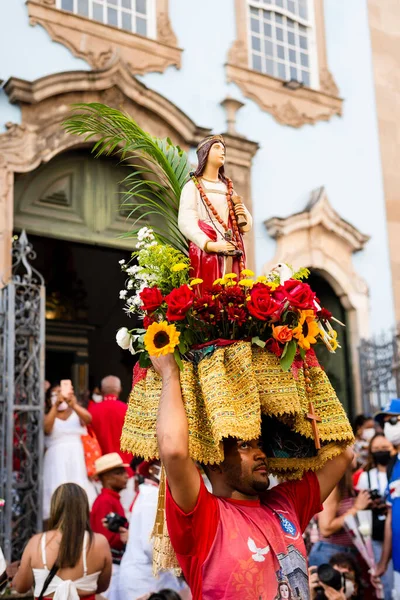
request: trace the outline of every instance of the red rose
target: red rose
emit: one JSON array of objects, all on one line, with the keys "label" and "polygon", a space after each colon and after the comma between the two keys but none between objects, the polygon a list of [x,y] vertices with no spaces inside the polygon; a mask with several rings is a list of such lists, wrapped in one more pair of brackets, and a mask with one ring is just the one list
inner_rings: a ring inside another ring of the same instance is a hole
[{"label": "red rose", "polygon": [[186,283],[178,288],[172,290],[170,294],[165,297],[165,300],[167,304],[167,311],[166,316],[169,321],[183,320],[185,317],[187,312],[193,304],[195,295],[191,288]]},{"label": "red rose", "polygon": [[143,320],[143,326],[146,330],[152,323],[156,322],[155,321],[154,317],[150,316],[145,316]]},{"label": "red rose", "polygon": [[285,282],[284,287],[286,294],[287,299],[293,308],[297,308],[301,310],[306,310],[310,309],[315,310],[314,302],[316,295],[312,290],[308,284],[295,280],[291,279]]},{"label": "red rose", "polygon": [[257,319],[265,321],[275,313],[279,309],[279,305],[271,296],[269,288],[264,285],[257,286],[256,286],[251,290],[250,299],[247,304],[247,307],[250,314]]},{"label": "red rose", "polygon": [[151,288],[147,287],[140,293],[140,297],[142,301],[142,307],[141,305],[142,310],[149,312],[154,312],[158,308],[159,308],[163,301],[163,297],[161,292],[157,286]]}]

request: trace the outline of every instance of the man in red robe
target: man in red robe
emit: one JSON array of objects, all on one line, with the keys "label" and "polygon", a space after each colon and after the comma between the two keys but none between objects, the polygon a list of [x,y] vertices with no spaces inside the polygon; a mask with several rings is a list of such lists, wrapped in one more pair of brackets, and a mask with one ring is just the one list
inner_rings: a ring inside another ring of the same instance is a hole
[{"label": "man in red robe", "polygon": [[[101,448],[103,454],[107,454],[117,452],[120,456],[123,462],[130,464],[133,457],[131,453],[127,452],[122,452],[120,448],[120,439],[126,413],[127,409],[127,405],[118,398],[122,390],[120,378],[110,375],[101,380],[101,392],[103,396],[102,402],[98,403],[90,403],[88,409],[92,417],[92,427]],[[129,476],[133,472],[129,469]]]}]

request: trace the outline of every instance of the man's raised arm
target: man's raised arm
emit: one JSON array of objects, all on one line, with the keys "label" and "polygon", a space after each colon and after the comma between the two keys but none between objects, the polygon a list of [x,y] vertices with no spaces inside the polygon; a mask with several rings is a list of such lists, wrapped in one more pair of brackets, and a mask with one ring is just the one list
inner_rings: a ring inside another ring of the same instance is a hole
[{"label": "man's raised arm", "polygon": [[321,494],[321,502],[324,502],[339,482],[354,458],[354,451],[348,446],[341,454],[330,460],[319,470],[316,473],[319,482]]},{"label": "man's raised arm", "polygon": [[200,488],[200,478],[198,470],[189,454],[189,436],[188,423],[181,392],[179,370],[172,353],[158,358],[151,357],[154,368],[162,376],[162,389],[157,419],[157,437],[161,461],[165,468],[169,487],[173,498],[176,503],[184,512],[188,513],[192,511],[196,504]]}]

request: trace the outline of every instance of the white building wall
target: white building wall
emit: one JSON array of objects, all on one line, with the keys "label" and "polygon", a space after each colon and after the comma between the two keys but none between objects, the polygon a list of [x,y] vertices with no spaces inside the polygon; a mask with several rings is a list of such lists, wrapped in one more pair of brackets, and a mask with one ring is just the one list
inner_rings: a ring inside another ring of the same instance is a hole
[{"label": "white building wall", "polygon": [[[254,102],[244,97],[236,84],[227,84],[224,65],[235,34],[234,0],[170,0],[170,19],[180,47],[184,49],[181,69],[169,68],[164,74],[152,73],[139,78],[149,87],[164,95],[192,118],[197,124],[220,132],[226,129],[224,112],[219,103],[229,95],[246,103],[237,115],[237,130],[261,146],[255,158],[252,176],[253,200],[256,234],[256,258],[258,271],[274,254],[275,242],[267,235],[263,222],[271,216],[285,216],[303,210],[312,190],[322,185],[326,187],[331,204],[340,215],[372,238],[364,250],[353,258],[356,269],[369,285],[371,301],[371,330],[377,332],[394,325],[394,317],[385,210],[375,106],[367,8],[366,0],[325,0],[325,20],[329,67],[345,101],[343,116],[297,129],[280,125]],[[55,72],[89,68],[85,62],[75,58],[64,46],[52,42],[46,31],[39,26],[30,27],[24,0],[14,0],[0,8],[0,14],[6,14],[6,18],[0,18],[0,78],[4,80],[12,76],[30,80]],[[6,95],[0,89],[0,128],[8,121],[19,122],[19,109],[8,104]]]}]

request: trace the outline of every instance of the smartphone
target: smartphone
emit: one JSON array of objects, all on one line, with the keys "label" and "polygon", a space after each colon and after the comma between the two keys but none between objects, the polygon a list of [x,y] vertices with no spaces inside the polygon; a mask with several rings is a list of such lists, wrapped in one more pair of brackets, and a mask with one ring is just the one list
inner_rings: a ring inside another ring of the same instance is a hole
[{"label": "smartphone", "polygon": [[60,382],[61,394],[64,398],[68,398],[70,394],[71,394],[73,390],[72,385],[72,381],[68,379],[66,380],[61,380]]}]

